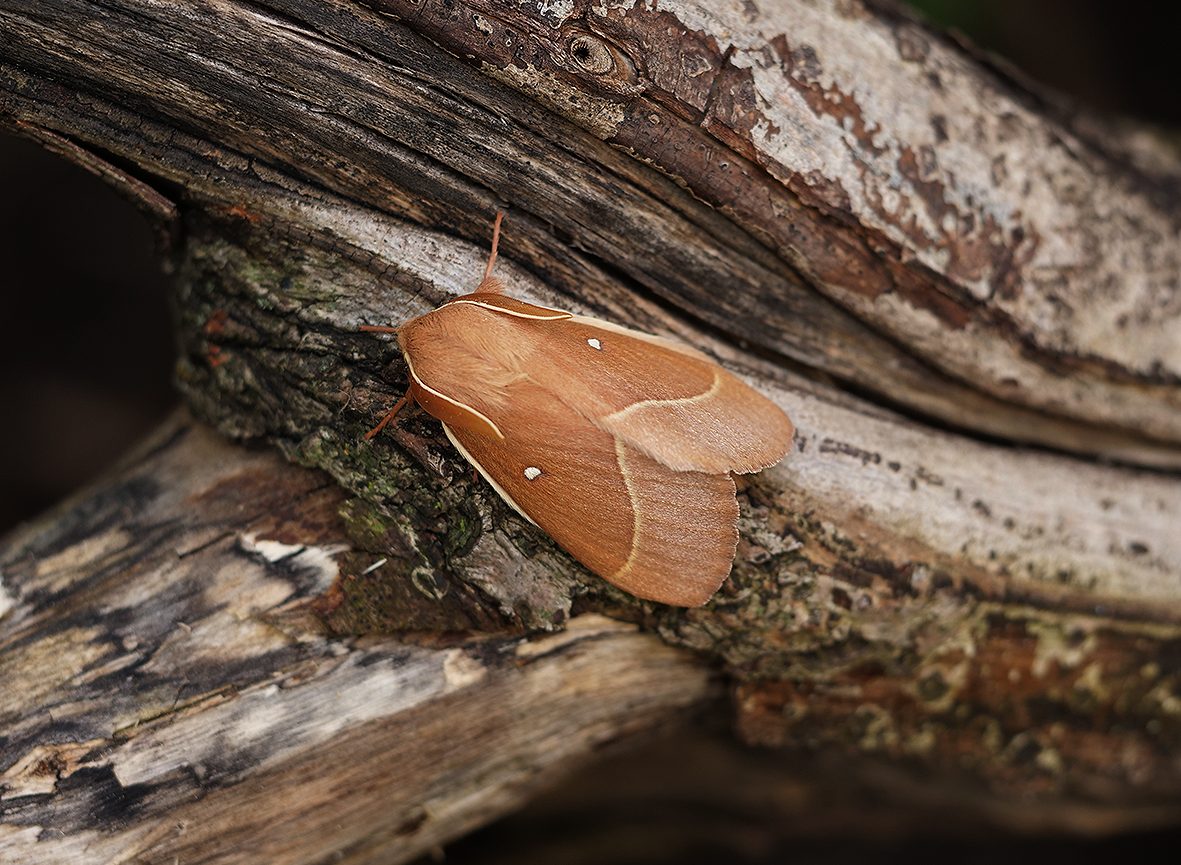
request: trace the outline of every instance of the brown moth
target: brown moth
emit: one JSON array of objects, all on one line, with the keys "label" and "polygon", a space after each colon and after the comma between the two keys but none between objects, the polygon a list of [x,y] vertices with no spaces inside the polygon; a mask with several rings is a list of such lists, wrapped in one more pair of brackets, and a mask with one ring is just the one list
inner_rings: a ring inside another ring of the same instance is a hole
[{"label": "brown moth", "polygon": [[635,596],[673,605],[699,606],[708,600],[728,576],[736,549],[738,508],[732,474],[756,472],[781,460],[791,448],[793,425],[781,409],[701,353],[674,340],[631,330],[602,320],[535,305],[505,296],[502,281],[492,276],[503,214],[497,214],[485,275],[476,289],[398,327],[366,327],[362,330],[396,333],[411,376],[407,393],[365,438],[374,437],[408,402],[415,402],[441,422],[446,436],[507,503],[595,573]]}]

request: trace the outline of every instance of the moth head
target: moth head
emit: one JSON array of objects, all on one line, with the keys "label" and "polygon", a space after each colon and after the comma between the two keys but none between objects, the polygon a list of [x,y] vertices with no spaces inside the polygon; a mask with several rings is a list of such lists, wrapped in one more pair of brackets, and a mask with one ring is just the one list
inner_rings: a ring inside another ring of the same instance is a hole
[{"label": "moth head", "polygon": [[486,276],[480,283],[475,290],[474,294],[485,294],[490,293],[499,294],[503,294],[505,289],[503,281],[497,277],[491,276]]}]

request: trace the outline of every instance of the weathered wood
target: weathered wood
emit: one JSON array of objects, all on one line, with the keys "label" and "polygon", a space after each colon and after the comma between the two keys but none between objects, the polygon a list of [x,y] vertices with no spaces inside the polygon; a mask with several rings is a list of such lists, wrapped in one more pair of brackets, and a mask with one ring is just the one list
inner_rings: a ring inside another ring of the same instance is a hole
[{"label": "weathered wood", "polygon": [[[1176,155],[1148,137],[1075,122],[948,40],[893,10],[855,3],[540,4],[213,0],[181,5],[135,0],[0,0],[0,119],[119,182],[175,238],[181,385],[195,411],[232,436],[263,439],[332,477],[352,552],[337,557],[342,579],[320,611],[335,632],[552,631],[588,609],[631,619],[724,665],[733,681],[740,730],[750,742],[854,753],[925,768],[933,790],[978,789],[980,801],[1022,798],[1030,825],[1059,808],[1083,808],[1114,826],[1173,815],[1181,801],[1181,531],[1181,346]],[[730,584],[706,609],[680,612],[635,602],[589,576],[474,481],[429,418],[409,417],[372,444],[359,436],[404,387],[404,368],[390,342],[356,332],[359,324],[401,321],[475,285],[495,208],[509,206],[500,273],[519,296],[685,337],[754,381],[797,421],[797,452],[783,465],[743,482],[740,552]],[[106,590],[78,596],[79,612],[107,608]],[[63,792],[54,790],[24,813],[48,814]],[[294,514],[315,514],[314,498],[289,504]],[[285,542],[321,546],[312,530]]]},{"label": "weathered wood", "polygon": [[558,634],[530,642],[519,635],[423,636],[418,645],[391,639],[351,639],[326,635],[311,610],[343,568],[359,572],[375,557],[352,550],[340,489],[323,475],[226,444],[207,430],[178,419],[116,476],[8,541],[0,558],[7,612],[0,638],[3,822],[0,826],[0,862],[206,862],[402,862],[502,813],[606,745],[667,720],[711,695],[709,667],[624,623],[589,614],[575,618]]}]

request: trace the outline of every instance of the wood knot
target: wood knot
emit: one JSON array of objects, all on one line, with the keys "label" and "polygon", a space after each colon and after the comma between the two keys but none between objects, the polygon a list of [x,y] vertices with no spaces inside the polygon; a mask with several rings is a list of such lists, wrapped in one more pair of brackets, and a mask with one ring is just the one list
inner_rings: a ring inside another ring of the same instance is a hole
[{"label": "wood knot", "polygon": [[562,68],[599,89],[618,95],[632,95],[642,90],[634,61],[620,46],[593,33],[579,29],[568,29],[555,59]]},{"label": "wood knot", "polygon": [[585,34],[579,34],[570,39],[567,46],[568,53],[576,66],[586,73],[594,75],[607,75],[615,69],[615,61],[610,48],[605,42]]}]

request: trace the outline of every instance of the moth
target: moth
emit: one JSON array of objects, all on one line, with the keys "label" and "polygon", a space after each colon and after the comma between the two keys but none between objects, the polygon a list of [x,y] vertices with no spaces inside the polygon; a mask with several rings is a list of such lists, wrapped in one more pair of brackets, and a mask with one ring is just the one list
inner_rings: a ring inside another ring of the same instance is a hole
[{"label": "moth", "polygon": [[375,437],[407,404],[416,403],[440,422],[450,442],[514,510],[549,534],[561,547],[596,574],[635,596],[671,605],[696,606],[706,603],[728,576],[736,550],[738,507],[732,473],[752,473],[777,463],[790,451],[794,425],[780,408],[701,353],[677,341],[625,328],[607,321],[528,303],[505,295],[503,283],[493,275],[503,213],[497,213],[485,275],[475,290],[397,327],[365,326],[364,331],[395,333],[409,371],[409,390],[365,437]]}]

